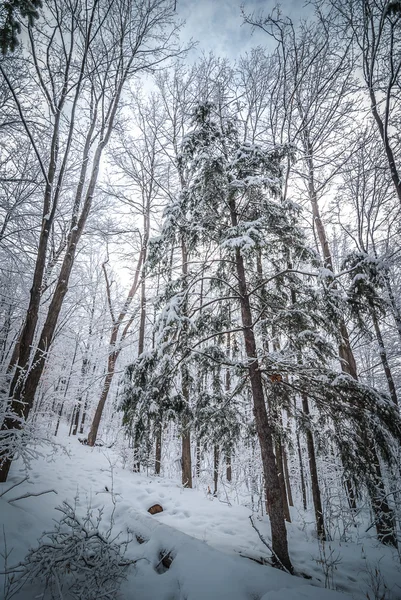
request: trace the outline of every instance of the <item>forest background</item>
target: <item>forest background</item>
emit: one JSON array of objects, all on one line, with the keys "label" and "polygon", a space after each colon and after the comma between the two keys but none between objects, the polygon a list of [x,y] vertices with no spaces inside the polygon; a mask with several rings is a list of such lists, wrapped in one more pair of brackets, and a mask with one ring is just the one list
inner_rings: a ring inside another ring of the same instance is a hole
[{"label": "forest background", "polygon": [[[62,422],[91,446],[97,443],[115,446],[132,469],[171,475],[179,466],[183,486],[206,485],[218,496],[222,481],[247,493],[246,503],[271,517],[273,560],[291,573],[285,525],[292,505],[314,508],[317,536],[324,541],[339,527],[332,511],[339,511],[344,522],[365,506],[380,542],[397,548],[399,532],[400,350],[400,130],[401,11],[399,2],[382,0],[315,1],[306,7],[307,19],[291,21],[287,6],[262,13],[257,4],[244,7],[209,54],[209,39],[220,35],[212,28],[197,51],[188,35],[196,36],[200,10],[207,19],[213,4],[182,4],[168,0],[60,1],[30,1],[3,5],[0,74],[0,278],[0,357],[2,377],[1,481],[5,481],[16,457],[28,464],[39,445],[53,443]],[[220,10],[216,25],[235,10],[226,2]],[[180,27],[180,15],[189,16],[187,28]]]}]

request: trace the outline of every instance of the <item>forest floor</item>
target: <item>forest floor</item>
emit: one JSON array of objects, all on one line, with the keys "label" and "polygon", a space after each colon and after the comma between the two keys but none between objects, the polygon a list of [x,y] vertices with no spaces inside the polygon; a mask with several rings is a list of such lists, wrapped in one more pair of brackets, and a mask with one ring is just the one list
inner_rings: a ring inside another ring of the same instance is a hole
[{"label": "forest floor", "polygon": [[[6,543],[8,555],[6,568],[23,560],[30,547],[35,547],[41,534],[52,529],[53,520],[61,517],[55,509],[64,501],[76,506],[77,514],[84,516],[89,505],[94,511],[103,508],[103,523],[106,531],[112,515],[114,532],[131,532],[132,541],[128,547],[126,557],[139,561],[128,569],[126,580],[121,585],[119,599],[124,600],[344,600],[401,600],[401,577],[400,558],[396,551],[378,544],[371,530],[354,542],[334,541],[318,544],[312,523],[294,513],[294,522],[287,525],[290,553],[297,576],[292,576],[270,566],[256,563],[268,558],[270,553],[250,524],[251,511],[246,507],[222,501],[208,494],[206,489],[185,489],[177,482],[166,478],[134,473],[122,467],[120,460],[111,449],[85,447],[75,438],[64,437],[63,442],[69,455],[62,451],[34,458],[29,473],[29,479],[10,489],[26,476],[23,465],[16,460],[6,484],[0,484],[0,520],[4,533],[0,542],[0,550],[4,556]],[[14,596],[14,600],[30,600],[49,597],[43,594],[44,582],[36,581],[28,584]],[[270,538],[268,517],[253,516],[254,523],[267,542]],[[163,507],[163,512],[151,516],[147,511],[156,502]],[[167,569],[160,560],[167,555],[173,561]],[[6,597],[6,589],[0,581],[0,598]],[[68,583],[60,598],[68,599]],[[0,559],[0,571],[4,571],[4,559]]]}]

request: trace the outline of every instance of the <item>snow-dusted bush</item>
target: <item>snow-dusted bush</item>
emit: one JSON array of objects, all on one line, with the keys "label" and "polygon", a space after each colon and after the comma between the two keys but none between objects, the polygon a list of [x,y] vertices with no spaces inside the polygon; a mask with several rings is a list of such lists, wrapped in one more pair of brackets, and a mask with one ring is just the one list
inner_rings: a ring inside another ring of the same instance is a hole
[{"label": "snow-dusted bush", "polygon": [[[54,453],[60,451],[67,452],[66,448],[55,442],[51,430],[49,430],[48,425],[44,420],[38,422],[31,420],[25,421],[25,419],[12,410],[7,396],[0,391],[0,424],[8,421],[14,423],[15,427],[0,429],[0,464],[5,460],[15,460],[20,459],[23,463],[26,470],[28,471],[32,461],[45,454],[45,449],[51,449],[46,454]],[[4,388],[6,384],[4,378],[0,378],[0,388]]]},{"label": "snow-dusted bush", "polygon": [[54,529],[41,535],[38,547],[30,550],[21,564],[10,570],[17,574],[18,581],[24,584],[39,579],[45,583],[44,597],[84,600],[114,599],[125,576],[127,568],[136,561],[124,558],[130,537],[123,541],[119,540],[121,534],[116,535],[112,533],[113,518],[110,526],[103,535],[100,530],[104,509],[93,510],[90,506],[82,519],[77,516],[75,507],[65,501],[56,509],[61,512],[61,519],[56,521]]}]

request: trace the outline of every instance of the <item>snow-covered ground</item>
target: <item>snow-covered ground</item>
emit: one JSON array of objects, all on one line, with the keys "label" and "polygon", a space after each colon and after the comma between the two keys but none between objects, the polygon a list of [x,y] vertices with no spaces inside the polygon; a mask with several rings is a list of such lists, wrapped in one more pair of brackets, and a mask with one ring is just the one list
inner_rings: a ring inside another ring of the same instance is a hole
[{"label": "snow-covered ground", "polygon": [[[62,452],[34,460],[28,480],[14,488],[9,488],[25,477],[23,466],[17,462],[13,465],[8,482],[0,485],[0,518],[4,531],[0,545],[3,555],[6,542],[8,553],[8,567],[23,560],[29,548],[35,546],[42,532],[52,529],[52,519],[61,518],[55,508],[65,500],[77,506],[77,513],[84,515],[89,504],[94,509],[104,507],[103,523],[106,529],[114,507],[114,528],[116,532],[130,530],[134,534],[126,556],[133,559],[142,559],[129,568],[127,579],[121,586],[120,595],[121,600],[338,600],[352,597],[356,600],[401,600],[401,571],[398,552],[376,543],[372,535],[357,543],[329,542],[319,549],[312,525],[307,526],[296,519],[288,527],[290,555],[298,576],[291,576],[270,566],[254,562],[268,558],[269,552],[251,526],[249,509],[235,504],[230,505],[208,495],[206,489],[193,490],[185,489],[174,480],[134,473],[122,468],[120,460],[112,450],[82,446],[75,437],[62,440],[69,452],[68,456]],[[15,600],[29,600],[43,597],[43,584],[39,582],[27,586],[15,596]],[[264,538],[269,539],[269,518],[254,516],[254,521]],[[152,516],[146,510],[156,502],[162,505],[164,511]],[[170,568],[164,568],[160,559],[168,553],[172,560]],[[45,491],[50,493],[13,500],[27,494],[36,494]],[[0,599],[6,595],[0,583]]]}]

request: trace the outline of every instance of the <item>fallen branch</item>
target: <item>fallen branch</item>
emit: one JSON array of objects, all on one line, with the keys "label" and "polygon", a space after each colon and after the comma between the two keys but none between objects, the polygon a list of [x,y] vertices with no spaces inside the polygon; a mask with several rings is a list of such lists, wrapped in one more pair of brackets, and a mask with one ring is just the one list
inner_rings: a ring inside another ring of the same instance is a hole
[{"label": "fallen branch", "polygon": [[10,486],[7,490],[3,491],[0,495],[0,497],[4,497],[3,496],[14,488],[20,485],[29,479],[27,478],[29,477],[25,477],[25,478],[18,482]]},{"label": "fallen branch", "polygon": [[49,493],[53,493],[58,494],[58,492],[56,490],[52,489],[51,490],[47,490],[42,492],[34,493],[28,493],[23,495],[19,497],[8,500],[8,503],[10,503],[23,499],[31,497],[35,497],[43,495]]},{"label": "fallen branch", "polygon": [[171,556],[171,550],[164,555],[162,555],[162,557],[158,564],[156,566],[156,571],[160,565],[163,564],[164,567],[168,569],[169,569],[173,561],[173,559]]},{"label": "fallen branch", "polygon": [[272,566],[272,562],[267,559],[262,557],[259,559],[255,557],[253,557],[240,553],[240,557],[247,558],[245,559],[251,560],[261,565],[268,565]]}]

